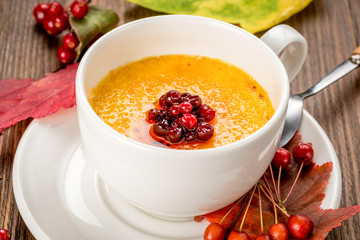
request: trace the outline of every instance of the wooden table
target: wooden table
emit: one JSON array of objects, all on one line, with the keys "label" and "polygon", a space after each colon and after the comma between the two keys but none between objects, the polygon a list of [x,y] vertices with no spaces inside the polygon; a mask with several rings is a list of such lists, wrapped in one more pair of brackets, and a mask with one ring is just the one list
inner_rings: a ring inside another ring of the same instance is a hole
[{"label": "wooden table", "polygon": [[[305,64],[300,73],[291,85],[292,92],[298,92],[305,89],[317,81],[350,55],[357,45],[360,45],[360,0],[338,0],[334,1],[316,0],[304,10],[289,19],[285,23],[295,28],[307,39],[309,46],[309,52]],[[328,135],[335,149],[339,159],[342,175],[342,191],[341,206],[349,206],[360,204],[360,78],[360,70],[356,70],[326,90],[305,101],[305,107],[320,124]],[[48,36],[42,29],[36,26],[32,14],[32,9],[41,0],[0,0],[0,79],[19,78],[41,78],[45,73],[53,71],[60,67],[56,54],[57,48],[61,43],[61,39]],[[9,230],[13,239],[34,239],[21,217],[16,205],[12,188],[12,165],[16,149],[21,137],[31,120],[25,120],[5,130],[0,136],[0,177],[4,178],[0,182],[0,228],[5,228]],[[161,14],[135,5],[124,0],[94,0],[91,4],[103,6],[114,9],[120,15],[120,24],[141,18]],[[360,233],[360,214],[348,220],[340,227],[332,231],[326,239],[330,240],[341,239],[359,239]],[[59,1],[68,4],[72,1]]]}]

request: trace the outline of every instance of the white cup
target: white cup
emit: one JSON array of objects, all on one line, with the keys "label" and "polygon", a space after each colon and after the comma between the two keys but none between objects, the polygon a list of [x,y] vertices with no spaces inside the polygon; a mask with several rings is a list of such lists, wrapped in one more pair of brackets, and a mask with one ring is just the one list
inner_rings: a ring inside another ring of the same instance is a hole
[{"label": "white cup", "polygon": [[[281,25],[272,28],[260,39],[240,28],[230,24],[216,20],[197,16],[168,15],[146,18],[125,24],[111,31],[99,39],[86,53],[80,63],[76,78],[76,94],[79,123],[84,146],[88,156],[87,161],[92,164],[104,182],[128,201],[148,213],[167,219],[180,220],[213,211],[230,204],[249,190],[264,173],[272,159],[282,132],[289,94],[289,79],[293,79],[303,64],[307,51],[306,41],[301,35],[289,26]],[[87,97],[90,90],[112,70],[121,65],[150,56],[166,55],[164,54],[177,54],[200,55],[220,59],[239,67],[255,78],[267,91],[275,109],[274,115],[263,127],[243,140],[227,145],[215,148],[200,150],[179,150],[160,148],[135,141],[117,132],[98,117],[89,104]],[[281,51],[282,57],[278,57]]]}]

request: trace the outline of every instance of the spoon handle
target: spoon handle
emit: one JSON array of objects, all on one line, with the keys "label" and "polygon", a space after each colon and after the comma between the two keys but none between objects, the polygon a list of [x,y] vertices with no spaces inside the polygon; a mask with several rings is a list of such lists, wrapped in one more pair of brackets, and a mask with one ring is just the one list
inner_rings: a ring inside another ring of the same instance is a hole
[{"label": "spoon handle", "polygon": [[307,90],[297,95],[304,99],[317,93],[330,85],[355,69],[360,66],[360,46],[354,50],[354,51],[350,58],[346,60],[340,64],[332,71],[323,78],[318,82]]}]

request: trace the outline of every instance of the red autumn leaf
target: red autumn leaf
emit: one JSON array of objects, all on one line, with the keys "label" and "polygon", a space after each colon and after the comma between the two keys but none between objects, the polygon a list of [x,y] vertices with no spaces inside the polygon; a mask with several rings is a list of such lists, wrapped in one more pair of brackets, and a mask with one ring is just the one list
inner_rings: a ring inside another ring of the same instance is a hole
[{"label": "red autumn leaf", "polygon": [[[308,239],[313,240],[324,239],[326,233],[330,231],[334,228],[340,226],[342,221],[360,212],[360,205],[338,209],[321,209],[321,203],[325,196],[324,192],[332,171],[332,163],[330,162],[319,166],[311,165],[303,170],[295,187],[294,190],[284,205],[288,214],[303,214],[309,216],[312,220],[315,226],[312,236]],[[258,189],[255,193],[241,230],[248,232],[252,238],[261,233],[259,203]],[[268,230],[274,222],[274,207],[270,200],[261,191],[262,214],[264,226],[264,233],[268,235]],[[281,197],[283,201],[288,193],[295,178],[298,171],[298,167],[296,163],[292,161],[286,172],[282,174],[281,183]],[[232,204],[224,208],[204,216],[210,223],[214,222],[219,223],[225,215],[234,204]],[[225,228],[229,227],[235,218],[243,203],[241,201],[233,210],[222,223]],[[291,151],[294,146],[301,141],[300,135],[296,135],[287,147]],[[268,171],[265,175],[275,198],[274,188],[271,176]],[[279,222],[286,223],[288,218],[278,210],[277,211]],[[244,211],[243,211],[235,223],[235,229],[239,229]],[[275,184],[277,181],[277,172],[274,172],[275,180]]]},{"label": "red autumn leaf", "polygon": [[65,108],[69,108],[75,105],[76,101],[75,96],[75,79],[78,63],[68,65],[66,68],[54,73],[50,73],[40,80],[26,79],[16,79],[0,80],[0,133],[6,128],[30,117],[35,118],[39,118],[44,117],[59,110],[61,107]]}]

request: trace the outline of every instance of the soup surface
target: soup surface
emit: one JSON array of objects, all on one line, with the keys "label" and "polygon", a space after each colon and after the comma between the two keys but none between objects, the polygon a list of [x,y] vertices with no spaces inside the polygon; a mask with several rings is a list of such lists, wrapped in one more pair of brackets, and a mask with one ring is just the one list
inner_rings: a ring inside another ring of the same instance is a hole
[{"label": "soup surface", "polygon": [[99,117],[117,131],[128,137],[147,144],[166,147],[152,138],[149,133],[151,124],[146,121],[146,113],[149,109],[154,108],[155,101],[169,90],[176,90],[180,92],[188,92],[193,95],[200,95],[203,104],[207,104],[216,111],[216,117],[211,123],[214,128],[214,136],[206,142],[180,143],[170,146],[177,149],[200,149],[217,147],[229,144],[244,138],[253,133],[260,128],[272,117],[274,110],[270,100],[266,92],[254,79],[241,69],[218,59],[198,56],[180,55],[165,55],[161,56],[149,57],[121,66],[110,72],[96,87],[92,89],[88,97],[90,104]]}]

